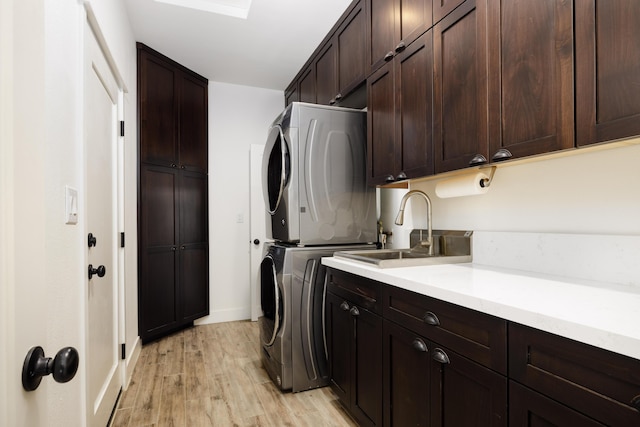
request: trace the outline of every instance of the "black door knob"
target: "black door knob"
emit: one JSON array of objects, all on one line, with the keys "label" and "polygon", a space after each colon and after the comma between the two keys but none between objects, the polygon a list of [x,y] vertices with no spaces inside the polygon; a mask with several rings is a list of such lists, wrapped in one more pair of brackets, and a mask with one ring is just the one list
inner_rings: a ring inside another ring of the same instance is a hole
[{"label": "black door knob", "polygon": [[103,277],[106,273],[106,269],[104,265],[101,265],[94,269],[92,264],[89,264],[88,269],[88,279],[92,279],[93,275],[97,275],[99,277]]},{"label": "black door knob", "polygon": [[27,391],[32,391],[38,388],[43,376],[51,374],[56,382],[63,383],[70,381],[76,374],[79,364],[79,356],[77,350],[72,347],[66,347],[60,350],[53,359],[45,357],[42,347],[37,346],[30,349],[24,361],[22,373],[22,380],[23,388]]},{"label": "black door knob", "polygon": [[258,239],[254,239],[253,241],[254,245],[258,245],[260,244],[260,240]]},{"label": "black door knob", "polygon": [[95,247],[97,243],[97,240],[95,236],[91,233],[89,233],[88,236],[88,248]]}]

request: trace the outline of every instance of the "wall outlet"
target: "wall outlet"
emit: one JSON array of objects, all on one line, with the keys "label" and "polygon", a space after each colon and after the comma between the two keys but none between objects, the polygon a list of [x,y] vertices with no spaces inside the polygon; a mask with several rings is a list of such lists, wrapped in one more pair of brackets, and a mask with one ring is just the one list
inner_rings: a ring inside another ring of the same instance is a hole
[{"label": "wall outlet", "polygon": [[236,221],[238,223],[243,223],[244,221],[244,217],[242,213],[238,213],[240,214],[237,214]]}]

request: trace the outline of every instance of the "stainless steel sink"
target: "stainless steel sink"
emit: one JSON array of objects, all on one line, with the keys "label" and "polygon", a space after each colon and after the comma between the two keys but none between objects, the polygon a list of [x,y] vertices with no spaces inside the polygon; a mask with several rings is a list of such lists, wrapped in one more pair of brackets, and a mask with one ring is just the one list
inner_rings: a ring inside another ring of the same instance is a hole
[{"label": "stainless steel sink", "polygon": [[410,249],[387,249],[375,250],[341,251],[334,253],[334,256],[351,260],[375,265],[380,268],[387,268],[413,266],[463,263],[472,262],[471,247],[471,241],[472,231],[451,231],[433,230],[433,237],[435,245],[434,250],[434,255],[429,255],[428,251],[418,243]]}]

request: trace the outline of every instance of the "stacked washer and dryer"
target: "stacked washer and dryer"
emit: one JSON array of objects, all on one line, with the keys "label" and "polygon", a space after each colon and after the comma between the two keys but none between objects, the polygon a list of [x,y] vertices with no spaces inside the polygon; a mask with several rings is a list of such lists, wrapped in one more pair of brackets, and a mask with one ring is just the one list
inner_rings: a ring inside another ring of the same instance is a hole
[{"label": "stacked washer and dryer", "polygon": [[263,158],[263,190],[267,207],[267,237],[272,240],[266,244],[260,271],[261,303],[263,314],[259,319],[263,366],[280,390],[297,392],[328,385],[328,372],[324,331],[325,268],[320,259],[340,250],[374,248],[377,238],[375,189],[366,185],[366,111],[293,102],[279,115],[270,127]]}]

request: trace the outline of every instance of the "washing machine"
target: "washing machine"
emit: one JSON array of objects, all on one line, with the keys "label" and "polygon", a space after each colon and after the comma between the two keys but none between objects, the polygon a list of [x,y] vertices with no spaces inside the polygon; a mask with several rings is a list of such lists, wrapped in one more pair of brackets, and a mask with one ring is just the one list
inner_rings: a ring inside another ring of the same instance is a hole
[{"label": "washing machine", "polygon": [[328,385],[328,374],[323,322],[326,268],[321,264],[321,258],[332,256],[334,252],[342,250],[372,249],[376,245],[343,245],[337,246],[303,247],[279,243],[266,243],[265,248],[265,255],[261,263],[260,272],[261,303],[263,314],[259,319],[262,364],[275,384],[283,391],[298,392]]}]

